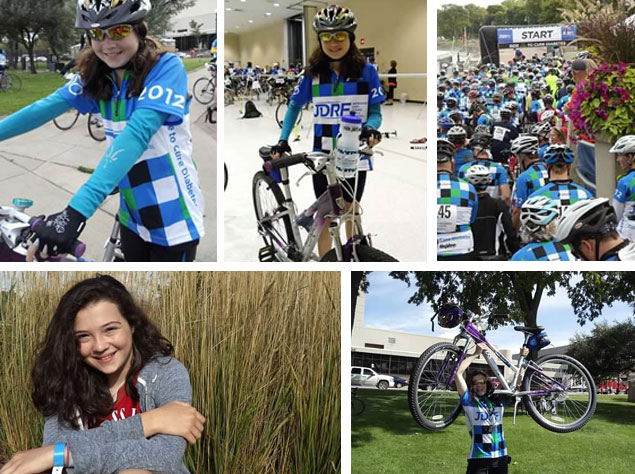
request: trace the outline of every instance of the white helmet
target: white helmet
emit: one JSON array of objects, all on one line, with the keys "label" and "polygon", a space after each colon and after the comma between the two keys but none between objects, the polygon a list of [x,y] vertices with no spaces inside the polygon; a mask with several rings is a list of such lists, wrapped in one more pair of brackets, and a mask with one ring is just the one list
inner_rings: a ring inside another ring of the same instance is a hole
[{"label": "white helmet", "polygon": [[545,196],[536,196],[528,199],[521,205],[520,219],[521,223],[528,231],[533,233],[537,232],[550,223],[559,215],[559,207],[557,202]]},{"label": "white helmet", "polygon": [[618,153],[620,154],[635,153],[635,135],[627,135],[618,139],[613,146],[609,151],[609,153]]},{"label": "white helmet", "polygon": [[491,177],[490,170],[486,167],[482,165],[475,164],[468,168],[465,174],[467,181],[471,183],[476,189],[483,189],[487,187],[491,182]]},{"label": "white helmet", "polygon": [[549,121],[550,120],[555,116],[555,112],[553,110],[549,109],[550,110],[545,110],[541,116],[541,122]]},{"label": "white helmet", "polygon": [[539,146],[538,138],[532,135],[526,134],[521,134],[515,139],[511,143],[511,150],[513,154],[517,156],[521,155],[537,155]]},{"label": "white helmet", "polygon": [[617,224],[617,219],[615,211],[607,198],[595,198],[597,199],[582,200],[575,203],[568,208],[559,219],[555,236],[556,240],[566,243],[574,243],[581,237],[594,238],[614,230]]}]

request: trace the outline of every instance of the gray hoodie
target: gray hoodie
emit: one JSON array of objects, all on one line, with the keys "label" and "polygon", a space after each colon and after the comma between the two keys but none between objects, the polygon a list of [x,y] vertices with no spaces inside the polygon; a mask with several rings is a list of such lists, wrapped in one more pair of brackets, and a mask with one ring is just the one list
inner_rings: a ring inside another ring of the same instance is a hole
[{"label": "gray hoodie", "polygon": [[[114,473],[124,469],[146,469],[154,472],[182,474],[189,473],[182,460],[187,442],[183,437],[159,434],[145,439],[140,415],[117,421],[105,421],[100,427],[88,430],[75,430],[65,424],[60,424],[57,415],[46,417],[43,438],[43,446],[64,442],[69,444],[73,464],[68,473],[105,474]],[[188,372],[180,362],[170,357],[159,357],[149,361],[139,374],[137,388],[140,398],[140,406],[142,413],[151,410],[173,401],[181,401],[191,404],[192,392]]]}]

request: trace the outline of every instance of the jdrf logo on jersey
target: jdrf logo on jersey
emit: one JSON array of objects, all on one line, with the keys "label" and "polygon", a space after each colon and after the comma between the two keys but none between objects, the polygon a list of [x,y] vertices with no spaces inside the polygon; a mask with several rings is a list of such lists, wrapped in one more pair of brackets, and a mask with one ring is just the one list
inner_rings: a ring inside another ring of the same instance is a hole
[{"label": "jdrf logo on jersey", "polygon": [[340,117],[348,114],[353,110],[352,103],[348,102],[349,103],[323,103],[315,104],[314,109],[314,117]]},{"label": "jdrf logo on jersey", "polygon": [[498,423],[500,423],[500,413],[496,412],[492,412],[490,417],[490,413],[484,412],[476,412],[476,417],[475,415],[474,421],[488,421]]}]

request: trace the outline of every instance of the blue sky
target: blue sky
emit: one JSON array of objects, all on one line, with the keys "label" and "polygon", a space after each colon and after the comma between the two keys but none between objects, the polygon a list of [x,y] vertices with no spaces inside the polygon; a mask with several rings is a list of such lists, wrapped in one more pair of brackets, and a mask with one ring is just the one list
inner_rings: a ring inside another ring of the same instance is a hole
[{"label": "blue sky", "polygon": [[[371,272],[368,276],[370,286],[365,302],[365,326],[442,337],[453,338],[457,333],[456,329],[449,330],[441,328],[435,323],[435,332],[432,332],[430,319],[434,312],[427,303],[417,306],[406,302],[414,292],[414,287],[408,287],[404,282],[391,278],[387,272]],[[556,295],[549,297],[544,293],[538,313],[538,325],[544,326],[553,346],[566,345],[575,332],[589,334],[594,327],[594,323],[602,321],[623,321],[633,314],[629,304],[619,302],[610,307],[605,307],[601,316],[583,326],[578,325],[565,290],[558,289]],[[488,331],[488,340],[501,348],[515,350],[520,347],[523,337],[510,326]]]}]

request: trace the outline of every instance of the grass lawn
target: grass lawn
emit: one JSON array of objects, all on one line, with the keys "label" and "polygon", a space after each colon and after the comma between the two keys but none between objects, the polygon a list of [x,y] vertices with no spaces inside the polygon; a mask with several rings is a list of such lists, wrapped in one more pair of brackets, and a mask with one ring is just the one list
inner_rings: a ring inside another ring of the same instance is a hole
[{"label": "grass lawn", "polygon": [[[36,75],[26,72],[16,72],[12,70],[11,73],[18,75],[22,80],[23,85],[20,91],[12,91],[0,93],[0,116],[8,115],[50,94],[67,82],[59,73],[40,72]],[[203,66],[207,62],[209,62],[209,58],[185,58],[183,61],[188,73]]]},{"label": "grass lawn", "polygon": [[[465,473],[470,442],[463,413],[450,427],[438,432],[431,432],[419,426],[410,414],[407,404],[407,391],[394,391],[360,390],[356,393],[364,401],[366,408],[362,415],[352,417],[351,450],[352,474],[419,474],[428,473],[459,474]],[[599,395],[596,414],[584,428],[573,433],[563,434],[554,433],[541,427],[527,415],[518,415],[516,425],[512,425],[514,408],[506,408],[504,419],[505,438],[512,461],[509,470],[510,474],[568,474],[598,472],[605,472],[613,474],[633,473],[635,461],[635,404],[626,402],[626,396]]]},{"label": "grass lawn", "polygon": [[35,75],[28,72],[21,72],[9,71],[19,76],[22,80],[22,87],[20,91],[13,90],[0,93],[0,116],[12,113],[50,94],[63,85],[66,81],[59,73],[41,72]]}]

